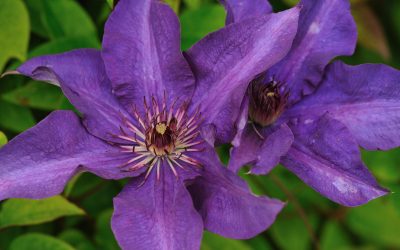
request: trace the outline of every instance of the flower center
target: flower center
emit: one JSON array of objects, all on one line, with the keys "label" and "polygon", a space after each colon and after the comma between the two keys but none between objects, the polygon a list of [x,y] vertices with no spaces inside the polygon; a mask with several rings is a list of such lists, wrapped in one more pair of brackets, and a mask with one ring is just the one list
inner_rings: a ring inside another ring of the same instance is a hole
[{"label": "flower center", "polygon": [[123,122],[120,135],[114,135],[126,143],[119,143],[117,146],[121,148],[124,153],[132,154],[132,158],[119,167],[126,171],[136,171],[143,168],[147,168],[145,181],[154,168],[157,172],[157,178],[159,179],[161,166],[167,165],[173,172],[175,176],[178,176],[177,167],[187,171],[187,166],[201,167],[200,163],[187,154],[190,152],[200,152],[203,148],[199,148],[203,142],[199,137],[199,130],[201,115],[198,110],[192,114],[188,114],[188,105],[184,102],[180,107],[176,107],[177,100],[174,100],[170,106],[167,106],[166,95],[160,105],[153,96],[151,105],[147,104],[146,99],[144,99],[144,114],[140,115],[135,106],[132,112],[132,116],[135,121],[131,121],[122,115]]},{"label": "flower center", "polygon": [[266,83],[263,80],[263,78],[257,78],[251,82],[248,89],[249,101],[249,119],[255,123],[263,127],[270,125],[276,121],[284,110],[287,103],[288,96],[289,94],[283,90],[282,84],[278,81],[272,80]]}]

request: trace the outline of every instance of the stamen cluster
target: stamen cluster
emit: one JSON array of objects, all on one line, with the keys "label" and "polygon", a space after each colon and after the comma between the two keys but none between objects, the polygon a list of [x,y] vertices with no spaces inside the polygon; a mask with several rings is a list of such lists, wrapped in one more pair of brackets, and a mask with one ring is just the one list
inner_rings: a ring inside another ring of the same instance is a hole
[{"label": "stamen cluster", "polygon": [[270,125],[276,121],[284,110],[287,103],[288,98],[289,94],[283,90],[281,82],[271,79],[268,83],[264,82],[264,78],[257,78],[251,82],[248,89],[249,101],[249,119],[253,122],[263,127]]},{"label": "stamen cluster", "polygon": [[134,157],[119,167],[127,171],[136,171],[143,168],[148,168],[144,179],[146,180],[153,169],[155,168],[157,172],[157,179],[160,179],[160,168],[166,163],[177,178],[178,176],[177,167],[187,171],[186,166],[202,167],[199,162],[187,154],[189,152],[198,152],[202,150],[199,146],[204,142],[199,137],[199,126],[201,122],[201,115],[198,109],[190,117],[188,114],[188,106],[185,102],[176,108],[177,98],[168,108],[165,95],[164,99],[160,105],[153,96],[150,106],[144,97],[144,116],[140,115],[135,106],[132,113],[137,125],[125,117],[123,117],[123,127],[120,128],[121,134],[115,136],[127,143],[117,145],[125,153],[130,153]]}]

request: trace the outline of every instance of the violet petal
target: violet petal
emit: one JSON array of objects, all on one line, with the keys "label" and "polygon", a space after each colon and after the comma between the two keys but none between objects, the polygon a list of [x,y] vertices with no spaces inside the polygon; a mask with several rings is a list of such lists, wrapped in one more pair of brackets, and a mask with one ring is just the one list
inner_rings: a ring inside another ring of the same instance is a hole
[{"label": "violet petal", "polygon": [[158,181],[154,171],[141,187],[142,178],[137,178],[130,182],[114,200],[114,214],[112,218],[112,229],[122,249],[135,249],[139,250],[156,249],[196,250],[200,248],[200,244],[203,230],[203,225],[201,217],[194,208],[191,197],[181,180],[176,178],[168,168],[168,166],[163,166],[161,177]]},{"label": "violet petal", "polygon": [[71,102],[85,117],[84,122],[89,131],[96,136],[106,139],[111,139],[109,133],[119,134],[119,129],[118,124],[121,124],[121,118],[119,114],[125,112],[123,108],[112,94],[111,88],[111,84],[106,75],[103,62],[99,51],[92,49],[81,49],[55,55],[41,56],[29,60],[17,69],[21,74],[28,76],[36,80],[45,81],[60,86],[67,97]]},{"label": "violet petal", "polygon": [[304,95],[310,94],[315,88],[321,80],[325,66],[335,57],[343,55],[351,55],[354,51],[357,39],[357,33],[356,26],[350,11],[350,5],[348,0],[322,0],[318,1],[312,0],[302,0],[300,4],[301,8],[298,32],[294,40],[292,49],[284,59],[269,70],[268,74],[275,77],[279,81],[286,82],[287,86],[290,90],[289,101],[292,103],[297,102]]},{"label": "violet petal", "polygon": [[107,157],[107,154],[112,154],[114,149],[110,146],[102,141],[88,134],[77,116],[71,111],[55,111],[37,125],[16,137],[0,149],[0,200],[11,198],[30,198],[39,199],[55,195],[61,192],[69,179],[76,173],[81,170],[87,170],[95,173],[104,178],[116,179],[126,177],[128,174],[120,172],[116,166],[121,163],[121,157]]},{"label": "violet petal", "polygon": [[216,143],[232,141],[234,134],[234,125],[240,111],[241,103],[249,82],[256,76],[284,57],[290,48],[297,28],[299,9],[295,8],[286,11],[257,18],[247,19],[241,22],[230,25],[216,32],[210,34],[193,46],[187,53],[187,58],[191,65],[197,79],[197,83],[193,101],[194,107],[201,105],[201,111],[207,114],[205,122],[216,125]]},{"label": "violet petal", "polygon": [[364,204],[373,199],[381,196],[387,194],[387,190],[381,188],[361,160],[360,151],[356,142],[347,128],[339,121],[326,115],[314,120],[310,119],[304,120],[300,119],[294,124],[290,126],[294,134],[295,138],[293,145],[286,156],[282,158],[282,164],[287,168],[293,172],[306,183],[326,197],[336,202],[346,206],[356,206]]},{"label": "violet petal", "polygon": [[170,99],[183,96],[187,97],[191,96],[194,86],[194,79],[189,66],[184,58],[180,49],[180,28],[178,18],[167,5],[158,1],[148,0],[120,0],[118,4],[109,17],[105,26],[102,54],[108,75],[112,82],[115,93],[124,105],[129,107],[133,104],[137,104],[138,108],[142,107],[144,95],[148,100],[154,95],[161,101],[165,92]]},{"label": "violet petal", "polygon": [[265,230],[273,223],[278,213],[280,212],[284,205],[281,201],[269,198],[264,196],[260,197],[252,194],[245,181],[226,168],[220,163],[217,154],[212,150],[204,151],[204,170],[203,175],[195,180],[189,188],[193,198],[195,206],[203,217],[205,229],[229,238],[241,239],[245,239],[253,237]]}]

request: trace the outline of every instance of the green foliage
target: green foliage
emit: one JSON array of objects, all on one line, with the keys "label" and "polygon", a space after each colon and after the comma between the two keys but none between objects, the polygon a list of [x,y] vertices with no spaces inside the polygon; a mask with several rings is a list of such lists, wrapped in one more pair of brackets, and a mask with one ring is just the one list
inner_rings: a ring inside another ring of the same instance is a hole
[{"label": "green foliage", "polygon": [[35,15],[31,17],[31,20],[36,19],[32,24],[32,31],[40,35],[53,39],[68,37],[95,35],[97,32],[95,25],[87,13],[83,10],[79,4],[71,0],[59,0],[55,1],[41,0],[26,0],[27,6]]},{"label": "green foliage", "polygon": [[74,250],[74,248],[68,244],[64,242],[53,237],[48,236],[43,234],[31,233],[32,234],[27,234],[19,237],[14,240],[11,245],[9,249],[10,250],[32,250],[36,249],[45,250]]},{"label": "green foliage", "polygon": [[4,145],[8,142],[8,140],[6,136],[3,132],[0,131],[0,147]]},{"label": "green foliage", "polygon": [[0,126],[8,130],[16,132],[21,132],[35,125],[35,120],[31,111],[27,108],[16,105],[0,100]]},{"label": "green foliage", "polygon": [[102,248],[100,249],[109,250],[118,250],[119,248],[112,231],[110,226],[110,222],[113,211],[112,209],[108,209],[108,210],[103,211],[99,216],[96,222],[96,233],[95,240],[97,244]]},{"label": "green foliage", "polygon": [[59,87],[58,87],[44,83],[39,83],[34,81],[30,81],[24,86],[13,91],[11,91],[2,95],[2,99],[9,102],[17,105],[40,109],[47,110],[51,111],[57,109],[63,109],[68,103],[68,101],[62,93]]},{"label": "green foliage", "polygon": [[188,9],[183,11],[180,17],[182,28],[181,37],[182,35],[182,49],[185,50],[192,46],[196,42],[209,33],[215,31],[220,28],[224,26],[225,20],[225,11],[221,5],[213,4],[206,4],[194,9]]},{"label": "green foliage", "polygon": [[2,71],[4,66],[10,58],[16,58],[22,61],[26,58],[26,54],[28,46],[29,38],[29,20],[28,13],[25,6],[21,0],[0,0],[0,47],[1,51],[0,56],[0,72]]},{"label": "green foliage", "polygon": [[400,248],[400,238],[398,237],[399,233],[398,229],[400,224],[400,217],[393,204],[386,200],[380,199],[371,202],[367,204],[353,209],[348,213],[347,218],[348,225],[353,231],[355,233],[366,240],[366,241],[375,243],[384,247]]},{"label": "green foliage", "polygon": [[229,250],[233,249],[238,250],[250,250],[253,249],[246,244],[245,243],[238,240],[234,240],[226,238],[224,238],[218,235],[210,233],[211,232],[204,232],[202,245],[201,248],[203,250],[211,250],[215,249],[222,250]]},{"label": "green foliage", "polygon": [[75,205],[71,203],[64,198],[60,196],[56,196],[41,200],[17,199],[11,199],[4,202],[2,209],[0,213],[0,228],[3,228],[11,226],[30,225],[33,225],[51,221],[64,216],[81,215],[85,215],[84,211]]}]

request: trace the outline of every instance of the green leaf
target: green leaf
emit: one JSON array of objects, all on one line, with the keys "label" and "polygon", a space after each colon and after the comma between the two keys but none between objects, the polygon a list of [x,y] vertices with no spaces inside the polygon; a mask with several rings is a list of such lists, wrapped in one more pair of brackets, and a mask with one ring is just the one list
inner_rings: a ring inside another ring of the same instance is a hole
[{"label": "green leaf", "polygon": [[74,250],[74,248],[68,244],[62,241],[47,235],[35,233],[29,233],[31,234],[26,234],[15,239],[12,243],[9,249],[10,250],[65,250]]},{"label": "green leaf", "polygon": [[6,136],[3,132],[0,131],[0,147],[4,145],[8,142],[8,140]]},{"label": "green leaf", "polygon": [[179,13],[180,1],[181,0],[164,0],[165,2],[166,3],[173,9],[175,13]]},{"label": "green leaf", "polygon": [[399,148],[388,151],[376,151],[372,152],[370,151],[362,151],[362,157],[367,166],[369,167],[377,178],[387,183],[395,183],[400,181],[400,172],[398,168],[398,164],[400,161],[400,148]]},{"label": "green leaf", "polygon": [[206,4],[196,9],[185,10],[182,14],[180,18],[182,26],[182,49],[185,50],[209,33],[215,31],[220,28],[224,27],[225,21],[225,12],[224,8],[220,5],[214,4]]},{"label": "green leaf", "polygon": [[[272,226],[270,229],[272,235],[279,246],[283,249],[291,250],[292,249],[296,249],[300,250],[305,249],[310,249],[311,245],[311,236],[306,227],[304,222],[300,218],[298,214],[295,214],[295,217],[291,216],[289,218],[288,210],[286,207],[281,215]],[[315,230],[318,221],[316,216],[310,216],[308,213],[307,218]]]},{"label": "green leaf", "polygon": [[0,213],[0,228],[3,228],[11,226],[30,225],[33,225],[51,221],[64,216],[82,215],[86,213],[84,211],[61,196],[56,196],[49,198],[40,200],[20,199],[11,199],[4,202],[3,207]]},{"label": "green leaf", "polygon": [[30,81],[29,83],[22,87],[13,91],[6,93],[1,96],[3,100],[17,105],[46,110],[50,110],[60,109],[67,101],[59,87],[45,83]]},{"label": "green leaf", "polygon": [[114,0],[106,0],[109,6],[112,8],[114,7]]},{"label": "green leaf", "polygon": [[59,38],[50,42],[41,44],[41,45],[35,48],[29,52],[28,57],[30,58],[42,55],[54,54],[59,53],[66,52],[74,49],[87,48],[95,48],[99,49],[101,46],[99,42],[96,37],[90,36],[78,36],[74,37],[69,37]]},{"label": "green leaf", "polygon": [[0,72],[2,72],[5,65],[10,58],[16,58],[21,61],[25,60],[28,46],[29,38],[29,20],[28,13],[25,6],[21,0],[0,0],[0,46],[1,50],[0,57]]},{"label": "green leaf", "polygon": [[35,121],[33,116],[30,110],[24,107],[22,107],[0,100],[0,126],[11,131],[16,132],[21,132],[35,125]]},{"label": "green leaf", "polygon": [[345,248],[347,246],[351,245],[348,237],[337,222],[333,221],[328,221],[326,225],[324,227],[322,232],[322,236],[320,242],[321,246],[321,250],[336,250]]},{"label": "green leaf", "polygon": [[93,250],[97,249],[94,246],[86,237],[82,232],[74,229],[70,229],[61,233],[58,237],[60,239],[66,242],[78,250]]},{"label": "green leaf", "polygon": [[188,9],[195,9],[201,6],[201,5],[203,1],[201,0],[183,0],[183,2]]},{"label": "green leaf", "polygon": [[35,25],[33,27],[33,31],[39,34],[53,39],[65,37],[86,36],[91,36],[96,37],[97,33],[96,27],[90,17],[80,5],[75,0],[59,0],[55,1],[41,0],[26,0],[30,10],[35,14],[34,18],[41,21],[40,23],[36,21]]},{"label": "green leaf", "polygon": [[251,250],[251,248],[247,244],[242,241],[238,240],[228,239],[212,233],[205,231],[203,237],[202,245],[201,246],[201,250],[211,250],[215,249],[222,250],[233,250],[231,249],[240,250]]},{"label": "green leaf", "polygon": [[377,53],[381,56],[386,60],[390,58],[390,52],[389,47],[384,30],[378,18],[367,2],[362,2],[353,5],[352,10],[352,14],[357,25],[358,35],[358,43],[363,46]]},{"label": "green leaf", "polygon": [[384,246],[395,248],[400,248],[400,239],[399,234],[400,216],[397,212],[394,204],[387,199],[381,198],[380,199],[372,201],[365,205],[351,209],[347,216],[346,220],[348,225],[352,230],[355,233],[361,237],[367,242],[375,243]]},{"label": "green leaf", "polygon": [[113,211],[112,209],[108,209],[108,210],[103,211],[99,216],[96,222],[96,231],[95,240],[98,245],[102,247],[102,249],[113,250],[118,250],[120,249],[116,241],[113,233],[111,229],[111,225],[110,223]]}]

